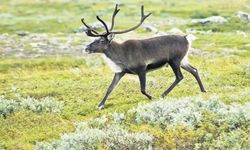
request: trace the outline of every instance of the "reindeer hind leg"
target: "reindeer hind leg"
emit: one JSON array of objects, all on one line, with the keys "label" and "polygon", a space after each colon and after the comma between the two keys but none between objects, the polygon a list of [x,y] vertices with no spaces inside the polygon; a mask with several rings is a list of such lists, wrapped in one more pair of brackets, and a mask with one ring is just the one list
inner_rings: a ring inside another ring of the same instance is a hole
[{"label": "reindeer hind leg", "polygon": [[164,92],[162,95],[162,97],[164,97],[168,94],[169,94],[172,89],[183,79],[183,76],[181,72],[180,65],[180,61],[172,61],[170,62],[169,63],[169,64],[171,67],[176,77],[175,81],[174,81],[170,87],[165,91]]},{"label": "reindeer hind leg", "polygon": [[198,70],[194,67],[187,63],[188,64],[182,64],[181,67],[185,70],[192,74],[195,78],[199,85],[200,89],[202,92],[206,92],[206,91],[199,76]]}]

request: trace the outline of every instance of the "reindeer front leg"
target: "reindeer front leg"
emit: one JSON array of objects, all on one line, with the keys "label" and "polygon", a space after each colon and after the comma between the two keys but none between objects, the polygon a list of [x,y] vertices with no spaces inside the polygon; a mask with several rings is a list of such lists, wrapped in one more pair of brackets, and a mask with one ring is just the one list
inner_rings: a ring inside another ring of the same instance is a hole
[{"label": "reindeer front leg", "polygon": [[111,84],[110,85],[104,97],[98,106],[98,110],[99,108],[100,110],[104,108],[104,106],[105,102],[109,95],[116,86],[120,80],[125,74],[124,72],[118,72],[120,73],[115,73],[114,77]]},{"label": "reindeer front leg", "polygon": [[146,88],[146,70],[143,70],[139,72],[138,75],[140,82],[141,89],[141,93],[145,95],[146,96],[148,97],[146,98],[152,99],[152,95],[151,97],[148,93],[147,95],[145,88]]}]

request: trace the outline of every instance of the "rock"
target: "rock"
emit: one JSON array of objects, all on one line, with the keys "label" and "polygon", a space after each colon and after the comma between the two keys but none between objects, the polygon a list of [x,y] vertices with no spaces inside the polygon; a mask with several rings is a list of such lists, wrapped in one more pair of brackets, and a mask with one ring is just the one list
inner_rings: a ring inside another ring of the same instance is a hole
[{"label": "rock", "polygon": [[86,28],[85,26],[83,26],[79,27],[79,28],[74,30],[73,32],[76,33],[80,33],[85,32]]},{"label": "rock", "polygon": [[168,35],[168,33],[167,32],[159,31],[160,32],[156,32],[158,33],[153,36],[157,37],[155,36],[161,36]]},{"label": "rock", "polygon": [[50,37],[47,36],[49,35],[44,33],[42,34],[32,34],[31,37],[32,40],[46,40]]},{"label": "rock", "polygon": [[[171,26],[176,25],[174,26],[179,25],[184,25],[190,23],[190,19],[177,18],[173,17],[166,17],[168,18],[164,18],[164,20],[151,22],[147,24],[153,25],[151,26],[156,27],[162,27]],[[146,24],[145,22],[144,24]]]},{"label": "rock", "polygon": [[190,54],[193,55],[199,56],[203,56],[207,53],[206,52],[200,49],[191,48],[189,51]]},{"label": "rock", "polygon": [[220,48],[219,56],[220,54],[220,56],[229,57],[234,57],[238,54],[243,54],[247,52],[247,50],[242,50],[235,48]]},{"label": "rock", "polygon": [[29,32],[25,31],[17,31],[16,34],[20,36],[25,36],[29,35]]},{"label": "rock", "polygon": [[245,46],[250,47],[250,43],[246,44],[245,45]]},{"label": "rock", "polygon": [[194,34],[198,34],[196,33],[201,34],[212,34],[213,33],[212,30],[202,31],[204,30],[197,30],[188,28],[187,30],[186,28],[186,33]]},{"label": "rock", "polygon": [[250,21],[250,14],[245,12],[238,11],[237,14],[237,16],[241,19],[245,20]]},{"label": "rock", "polygon": [[[91,27],[94,29],[104,29],[104,28],[103,24],[98,21],[99,22],[94,22],[90,24],[90,28]],[[105,22],[109,28],[110,24],[111,25],[109,22]]]},{"label": "rock", "polygon": [[[90,27],[95,30],[101,30],[105,31],[105,29],[103,25],[103,24],[98,21],[99,22],[94,22],[89,24]],[[75,30],[75,33],[78,33],[85,32],[86,28],[85,26],[81,26],[79,29]],[[111,23],[109,22],[105,22],[108,27],[108,29],[111,25]]]},{"label": "rock", "polygon": [[237,29],[236,34],[240,35],[244,37],[247,37],[247,33],[246,33],[242,31],[238,31]]},{"label": "rock", "polygon": [[177,28],[173,28],[169,30],[166,32],[169,34],[183,34],[183,31]]},{"label": "rock", "polygon": [[177,28],[173,28],[167,31],[160,31],[155,34],[155,36],[159,36],[170,35],[182,35],[185,33],[183,31]]},{"label": "rock", "polygon": [[194,19],[190,22],[194,23],[207,24],[217,23],[218,24],[222,24],[228,21],[223,17],[221,16],[212,16],[207,18],[201,19]]},{"label": "rock", "polygon": [[[0,49],[4,49],[4,51],[1,51],[0,54],[1,57],[14,57],[27,58],[44,57],[42,56],[51,57],[57,57],[74,56],[78,56],[76,57],[82,56],[81,51],[81,50],[85,48],[83,46],[88,40],[82,38],[82,34],[77,35],[75,34],[71,34],[66,37],[63,37],[57,34],[39,34],[29,33],[29,35],[27,36],[19,36],[16,34],[0,34],[0,39],[3,43],[4,44],[0,45]],[[69,38],[70,40],[71,41],[67,42]]]},{"label": "rock", "polygon": [[150,25],[144,25],[145,30],[149,32],[157,33],[158,31],[158,29]]}]

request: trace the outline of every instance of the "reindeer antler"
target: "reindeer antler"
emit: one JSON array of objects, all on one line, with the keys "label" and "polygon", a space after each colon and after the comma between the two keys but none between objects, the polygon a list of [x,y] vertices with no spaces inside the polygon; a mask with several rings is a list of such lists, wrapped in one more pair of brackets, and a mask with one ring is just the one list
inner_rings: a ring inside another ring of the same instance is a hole
[{"label": "reindeer antler", "polygon": [[[93,29],[87,25],[84,21],[84,18],[82,18],[81,21],[85,26],[87,29],[85,32],[88,36],[98,36],[98,32]],[[96,34],[91,33],[93,32]]]},{"label": "reindeer antler", "polygon": [[112,31],[114,26],[114,22],[116,14],[121,10],[119,9],[118,8],[118,4],[116,4],[114,12],[112,18],[112,23],[110,28],[109,31]]},{"label": "reindeer antler", "polygon": [[106,31],[106,33],[100,34],[96,31],[90,27],[84,22],[84,18],[81,19],[82,23],[84,24],[87,29],[85,32],[88,36],[96,37],[100,37],[101,36],[105,37],[112,33],[113,34],[120,34],[124,33],[129,32],[136,29],[143,23],[145,19],[151,15],[151,13],[148,13],[146,16],[144,13],[144,7],[142,4],[141,9],[141,19],[139,23],[135,26],[123,31],[119,31],[111,32],[113,30],[115,18],[116,14],[121,10],[119,8],[118,10],[118,5],[116,4],[114,12],[112,18],[112,23],[110,29],[108,29],[107,24],[98,16],[95,17],[103,24],[103,25]]},{"label": "reindeer antler", "polygon": [[108,28],[105,22],[101,19],[99,18],[101,17],[97,16],[95,17],[102,23],[105,28],[106,32],[104,35],[108,35],[110,33]]},{"label": "reindeer antler", "polygon": [[149,13],[146,15],[144,15],[144,7],[142,4],[141,9],[141,20],[140,21],[136,26],[132,27],[129,29],[122,31],[116,31],[111,33],[116,34],[120,34],[124,33],[129,32],[136,29],[142,24],[145,19],[151,15],[151,13]]}]

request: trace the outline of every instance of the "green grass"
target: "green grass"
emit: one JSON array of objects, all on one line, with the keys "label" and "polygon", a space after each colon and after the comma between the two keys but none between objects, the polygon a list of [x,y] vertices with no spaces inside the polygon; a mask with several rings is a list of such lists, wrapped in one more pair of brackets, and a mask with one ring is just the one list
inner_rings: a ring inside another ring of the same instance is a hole
[{"label": "green grass", "polygon": [[[27,111],[21,111],[10,114],[7,118],[0,118],[0,148],[15,149],[33,149],[36,141],[48,141],[59,138],[62,133],[74,132],[74,122],[80,122],[114,112],[125,112],[141,103],[150,103],[148,99],[140,93],[138,77],[131,75],[126,75],[109,97],[104,110],[99,111],[95,108],[104,95],[114,75],[99,55],[82,57],[41,58],[28,58],[0,57],[0,94],[7,99],[15,99],[18,95],[22,97],[33,97],[38,99],[49,96],[65,103],[63,112],[56,114],[42,112],[38,113]],[[250,88],[250,46],[246,45],[250,43],[250,23],[236,18],[235,13],[240,10],[250,12],[250,0],[235,1],[237,0],[221,1],[209,0],[205,1],[191,0],[177,2],[173,0],[162,2],[156,1],[121,1],[121,10],[117,17],[117,29],[123,29],[135,24],[133,20],[139,20],[139,8],[141,4],[145,4],[145,11],[154,13],[147,21],[151,23],[155,21],[162,21],[168,17],[177,17],[183,19],[202,18],[214,15],[221,15],[229,19],[228,23],[221,25],[210,25],[188,24],[172,26],[160,27],[161,31],[175,26],[184,30],[188,28],[200,30],[211,30],[215,32],[210,34],[194,34],[199,38],[193,43],[193,47],[201,51],[202,55],[191,55],[190,60],[191,64],[199,70],[201,78],[208,92],[202,94],[193,76],[183,70],[184,79],[166,98],[170,97],[199,96],[206,98],[216,95],[227,104],[237,103],[244,104],[250,101],[249,92]],[[85,17],[88,23],[94,22],[97,14],[106,20],[110,19],[113,9],[113,1],[90,2],[82,0],[78,2],[48,2],[42,1],[38,2],[26,0],[17,1],[13,0],[9,1],[0,1],[0,33],[6,33],[13,35],[18,31],[22,30],[34,33],[50,33],[50,37],[65,37],[69,34],[75,36],[71,33],[81,26],[80,18]],[[177,138],[182,143],[196,141],[200,135],[207,132],[216,133],[211,122],[213,116],[207,115],[204,121],[209,123],[196,131],[179,126],[175,129],[164,130],[145,124],[138,125],[130,122],[127,127],[132,131],[145,131],[153,134],[158,139],[157,144],[173,144]],[[158,100],[161,93],[175,80],[174,75],[170,67],[165,67],[147,74],[147,91],[154,96],[154,100]],[[147,33],[141,28],[135,33],[136,37],[146,37],[152,33]],[[0,54],[4,53],[6,45],[0,41]],[[24,45],[24,50],[33,50],[29,45]],[[82,45],[82,41],[76,40],[73,45]],[[21,38],[13,36],[18,43]],[[243,31],[245,35],[235,32]]]},{"label": "green grass", "polygon": [[[64,112],[56,116],[45,113],[39,113],[21,112],[15,113],[5,119],[1,119],[0,135],[3,137],[0,142],[2,146],[13,147],[19,146],[22,148],[30,148],[35,141],[50,139],[57,137],[63,132],[68,132],[72,131],[72,126],[74,122],[80,121],[117,111],[124,112],[142,102],[150,102],[140,93],[138,80],[136,76],[128,75],[124,77],[119,85],[113,92],[107,101],[106,108],[102,111],[97,111],[96,106],[101,99],[112,79],[113,73],[102,63],[97,65],[87,66],[89,59],[61,58],[56,59],[48,58],[43,58],[39,59],[3,59],[0,61],[1,75],[0,94],[8,98],[15,98],[16,93],[24,97],[30,96],[36,98],[40,98],[50,96],[65,102],[65,107]],[[203,81],[208,91],[205,95],[201,93],[193,77],[188,73],[183,71],[185,78],[169,95],[171,97],[193,96],[198,95],[205,97],[216,95],[220,97],[227,103],[237,102],[242,103],[249,102],[249,96],[241,99],[236,98],[232,99],[232,96],[236,96],[249,90],[250,75],[244,68],[245,64],[249,63],[249,57],[241,57],[234,55],[234,57],[224,59],[220,56],[208,59],[205,57],[192,57],[190,61],[199,69]],[[169,67],[148,73],[147,89],[156,98],[173,82],[174,78],[173,73]],[[207,39],[203,40],[202,35],[197,44],[206,44]],[[26,121],[22,118],[33,119],[36,121]],[[60,126],[54,133],[53,131],[54,126]],[[48,121],[40,123],[39,119]],[[31,130],[32,124],[37,128]],[[91,58],[98,61],[98,57]],[[8,121],[13,124],[7,125]],[[11,138],[10,132],[15,139]],[[49,133],[44,134],[47,129]],[[234,87],[231,89],[226,87]],[[50,120],[51,117],[55,119]],[[5,131],[12,131],[7,133]],[[60,120],[59,122],[55,118]],[[219,43],[217,46],[220,47]],[[22,123],[21,125],[18,120]]]}]

